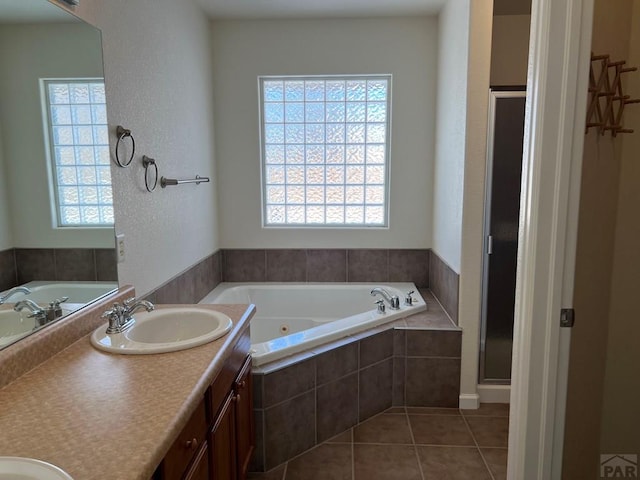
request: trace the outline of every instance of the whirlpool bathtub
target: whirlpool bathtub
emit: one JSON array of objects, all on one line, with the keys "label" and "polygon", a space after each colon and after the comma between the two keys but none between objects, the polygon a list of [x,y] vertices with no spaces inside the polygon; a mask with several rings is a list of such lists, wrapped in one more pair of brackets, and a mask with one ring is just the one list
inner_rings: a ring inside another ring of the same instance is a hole
[{"label": "whirlpool bathtub", "polygon": [[[285,283],[221,283],[199,303],[214,304],[232,304],[243,303],[256,305],[256,314],[251,322],[251,334],[253,365],[260,365],[375,327],[426,309],[426,304],[413,283],[362,284],[344,283],[303,284]],[[375,303],[379,296],[374,299],[370,293],[373,287],[381,287],[400,298],[400,310],[390,309],[387,302],[385,313],[378,313]],[[404,300],[408,291],[414,291],[412,306],[405,305]]]}]

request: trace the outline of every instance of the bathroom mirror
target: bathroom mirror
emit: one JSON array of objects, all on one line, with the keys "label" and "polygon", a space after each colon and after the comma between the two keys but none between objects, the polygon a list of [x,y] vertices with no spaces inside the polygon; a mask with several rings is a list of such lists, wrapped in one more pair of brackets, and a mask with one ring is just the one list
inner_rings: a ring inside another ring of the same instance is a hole
[{"label": "bathroom mirror", "polygon": [[[0,305],[0,348],[12,343],[117,288],[112,199],[101,37],[101,32],[48,0],[0,0],[0,295],[15,286],[25,285],[32,290],[32,294],[16,293]],[[27,302],[21,312],[14,312],[15,304],[28,298],[44,311],[52,301],[69,298],[44,317],[32,314],[35,307]]]}]

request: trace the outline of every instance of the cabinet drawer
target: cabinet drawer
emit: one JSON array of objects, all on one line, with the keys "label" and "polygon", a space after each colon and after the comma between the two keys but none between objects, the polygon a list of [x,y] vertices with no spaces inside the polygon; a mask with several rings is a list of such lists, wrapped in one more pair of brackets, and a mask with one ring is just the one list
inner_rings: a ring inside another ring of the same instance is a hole
[{"label": "cabinet drawer", "polygon": [[164,480],[180,480],[183,476],[184,472],[196,453],[200,451],[199,447],[203,445],[205,441],[208,428],[205,405],[203,400],[198,406],[185,426],[167,453],[160,467],[162,473],[161,478]]},{"label": "cabinet drawer", "polygon": [[210,480],[209,459],[209,451],[207,443],[204,443],[200,449],[189,471],[185,476],[183,480]]},{"label": "cabinet drawer", "polygon": [[233,388],[235,380],[246,359],[249,354],[250,346],[250,342],[249,329],[248,328],[243,331],[241,336],[211,386],[209,392],[210,410],[209,408],[210,415],[209,420],[210,424],[218,414],[228,394]]}]

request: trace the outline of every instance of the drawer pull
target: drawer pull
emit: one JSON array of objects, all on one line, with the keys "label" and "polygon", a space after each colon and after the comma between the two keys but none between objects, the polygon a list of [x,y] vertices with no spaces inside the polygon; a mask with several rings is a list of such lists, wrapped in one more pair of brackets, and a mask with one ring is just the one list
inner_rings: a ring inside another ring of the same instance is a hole
[{"label": "drawer pull", "polygon": [[246,384],[246,380],[243,380],[242,382],[238,384],[238,388],[241,389],[245,388]]},{"label": "drawer pull", "polygon": [[196,449],[198,446],[198,440],[195,438],[191,439],[193,440],[189,440],[185,442],[185,445],[187,449]]}]

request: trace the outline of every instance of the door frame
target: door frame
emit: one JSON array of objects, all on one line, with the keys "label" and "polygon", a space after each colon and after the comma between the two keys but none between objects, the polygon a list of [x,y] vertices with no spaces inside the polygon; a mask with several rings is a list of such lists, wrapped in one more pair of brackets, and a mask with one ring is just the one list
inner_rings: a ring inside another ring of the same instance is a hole
[{"label": "door frame", "polygon": [[485,190],[483,236],[482,294],[481,315],[478,383],[488,385],[510,385],[510,379],[500,380],[485,378],[485,366],[487,318],[487,303],[489,288],[489,268],[490,258],[488,238],[491,234],[491,218],[493,175],[495,135],[495,118],[497,98],[526,98],[526,86],[490,87],[488,107],[487,150],[485,181]]},{"label": "door frame", "polygon": [[580,181],[587,99],[588,73],[594,0],[533,0],[530,41],[527,104],[526,108],[515,316],[507,478],[517,480],[560,478],[570,338],[570,331],[559,327],[560,309],[572,304]]}]

